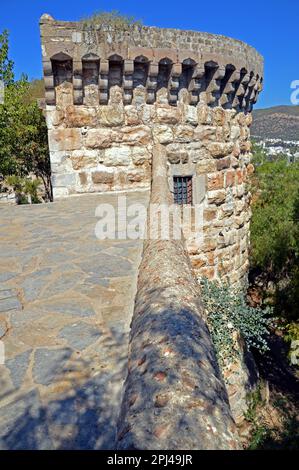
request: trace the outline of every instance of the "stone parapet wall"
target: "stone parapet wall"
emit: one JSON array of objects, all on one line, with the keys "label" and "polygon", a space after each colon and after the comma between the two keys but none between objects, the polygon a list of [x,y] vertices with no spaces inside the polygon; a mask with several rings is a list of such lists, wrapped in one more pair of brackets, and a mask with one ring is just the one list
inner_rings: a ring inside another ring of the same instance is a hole
[{"label": "stone parapet wall", "polygon": [[191,104],[196,104],[200,101],[215,105],[239,107],[243,109],[251,109],[262,87],[263,75],[263,60],[256,50],[244,43],[227,37],[198,32],[148,27],[135,27],[128,30],[97,29],[88,27],[84,22],[74,23],[55,21],[48,15],[43,15],[41,22],[42,51],[46,90],[46,100],[48,104],[55,104],[55,87],[61,76],[72,82],[74,89],[74,104],[82,104],[88,100],[88,87],[92,86],[99,102],[107,105],[110,86],[116,83],[123,87],[125,104],[130,104],[133,96],[133,89],[140,84],[144,85],[147,91],[147,103],[155,102],[156,92],[162,85],[167,87],[169,91],[168,99],[171,104],[177,103],[178,93],[181,88],[188,88]]},{"label": "stone parapet wall", "polygon": [[[117,449],[152,449],[191,450],[200,449],[231,450],[240,448],[235,425],[232,417],[224,384],[218,368],[215,352],[205,320],[202,306],[199,299],[199,287],[195,280],[183,240],[149,240],[144,241],[144,250],[140,268],[134,314],[131,327],[128,370],[118,428],[117,441]],[[153,150],[153,180],[151,198],[151,204],[170,204],[172,201],[167,180],[166,154],[164,146],[157,144]],[[148,218],[148,228],[152,222]]]}]

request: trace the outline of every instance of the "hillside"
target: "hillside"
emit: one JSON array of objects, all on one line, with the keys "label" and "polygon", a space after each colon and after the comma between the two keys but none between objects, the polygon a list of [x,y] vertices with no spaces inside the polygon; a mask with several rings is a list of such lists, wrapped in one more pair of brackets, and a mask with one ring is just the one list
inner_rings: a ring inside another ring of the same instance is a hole
[{"label": "hillside", "polygon": [[299,106],[279,106],[271,108],[256,110],[253,113],[254,120],[251,131],[252,137],[271,138],[286,140],[299,140]]}]

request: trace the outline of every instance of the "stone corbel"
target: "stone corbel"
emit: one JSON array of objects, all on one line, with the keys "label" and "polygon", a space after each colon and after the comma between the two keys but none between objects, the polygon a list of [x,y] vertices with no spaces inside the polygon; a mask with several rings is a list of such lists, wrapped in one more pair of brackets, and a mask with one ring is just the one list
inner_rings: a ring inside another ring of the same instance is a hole
[{"label": "stone corbel", "polygon": [[232,107],[236,93],[236,91],[238,88],[240,82],[241,74],[240,76],[240,71],[235,70],[232,75],[224,90],[224,91],[220,100],[221,104],[226,107]]},{"label": "stone corbel", "polygon": [[190,100],[190,104],[193,105],[197,105],[197,104],[199,100],[199,93],[202,91],[204,83],[205,70],[204,66],[200,65],[196,65],[194,68],[192,79],[189,85]]},{"label": "stone corbel", "polygon": [[225,74],[225,67],[221,66],[216,70],[212,80],[211,81],[206,90],[206,94],[207,104],[212,105],[210,104],[215,104],[220,98],[221,80],[224,78]]},{"label": "stone corbel", "polygon": [[83,104],[83,89],[82,68],[82,62],[81,60],[79,61],[74,61],[73,64],[73,83],[74,103],[75,105],[79,105]]},{"label": "stone corbel", "polygon": [[52,64],[50,60],[44,60],[43,63],[44,80],[45,86],[45,96],[46,104],[49,105],[55,105],[56,103],[56,96],[55,91],[54,76],[52,66]]},{"label": "stone corbel", "polygon": [[149,66],[149,70],[148,77],[146,85],[147,93],[147,102],[148,104],[152,104],[155,102],[155,98],[157,86],[157,80],[159,69],[159,65],[156,63],[151,62]]},{"label": "stone corbel", "polygon": [[179,86],[179,79],[182,72],[182,64],[180,63],[175,63],[177,64],[173,64],[170,77],[169,84],[169,103],[174,105],[177,103]]},{"label": "stone corbel", "polygon": [[235,98],[233,102],[233,106],[237,108],[242,108],[240,109],[246,108],[246,101],[245,96],[248,85],[250,81],[250,74],[246,73],[242,78],[236,90]]},{"label": "stone corbel", "polygon": [[102,60],[101,58],[100,62],[99,71],[99,98],[100,104],[107,104],[108,102],[108,83],[109,65],[109,61],[107,60]]},{"label": "stone corbel", "polygon": [[133,95],[133,81],[134,65],[134,61],[132,60],[126,59],[124,62],[124,75],[123,79],[124,97],[124,104],[131,104]]}]

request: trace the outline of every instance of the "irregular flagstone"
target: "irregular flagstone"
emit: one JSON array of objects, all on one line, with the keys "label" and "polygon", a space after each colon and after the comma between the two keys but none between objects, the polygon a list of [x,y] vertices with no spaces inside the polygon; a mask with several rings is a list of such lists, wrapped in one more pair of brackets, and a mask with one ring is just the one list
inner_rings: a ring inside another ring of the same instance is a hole
[{"label": "irregular flagstone", "polygon": [[94,316],[95,312],[91,305],[85,301],[81,300],[69,299],[68,300],[62,299],[57,299],[50,302],[45,302],[45,309],[60,314],[65,314],[82,317],[87,317]]},{"label": "irregular flagstone", "polygon": [[30,350],[23,353],[22,353],[11,359],[9,359],[5,362],[6,366],[10,371],[10,373],[13,384],[16,388],[20,387],[27,371],[29,364],[30,356],[31,352]]},{"label": "irregular flagstone", "polygon": [[11,298],[7,298],[0,300],[0,312],[7,312],[13,310],[19,310],[23,307],[17,297],[9,297]]},{"label": "irregular flagstone", "polygon": [[[117,194],[76,197],[50,204],[35,206],[12,206],[1,209],[1,221],[3,232],[0,243],[0,265],[0,338],[4,335],[6,361],[4,366],[0,366],[0,449],[113,449],[115,444],[115,429],[121,398],[122,386],[126,375],[129,325],[133,308],[138,268],[141,256],[142,240],[100,240],[95,237],[95,227],[98,219],[95,215],[95,208],[102,203],[108,203],[117,207]],[[139,202],[147,205],[148,193],[128,194],[128,204]]]},{"label": "irregular flagstone", "polygon": [[63,328],[59,334],[59,336],[67,341],[69,345],[74,349],[82,350],[94,343],[99,339],[102,333],[96,326],[93,326],[86,323],[81,322],[79,323],[72,324]]},{"label": "irregular flagstone", "polygon": [[37,384],[48,385],[58,376],[64,372],[64,367],[66,364],[72,353],[72,350],[68,348],[60,349],[57,350],[44,348],[45,349],[38,349],[35,354],[34,360],[33,371],[33,375],[34,379]]}]

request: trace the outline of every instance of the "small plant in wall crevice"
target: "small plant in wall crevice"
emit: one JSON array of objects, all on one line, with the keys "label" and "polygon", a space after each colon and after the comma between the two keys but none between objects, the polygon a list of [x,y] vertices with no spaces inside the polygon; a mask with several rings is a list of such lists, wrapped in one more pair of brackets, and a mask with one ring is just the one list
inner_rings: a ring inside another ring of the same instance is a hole
[{"label": "small plant in wall crevice", "polygon": [[264,309],[251,307],[247,304],[245,291],[233,288],[229,284],[219,281],[210,281],[204,277],[199,280],[201,287],[201,296],[205,309],[212,338],[220,365],[224,365],[226,360],[238,355],[239,351],[236,345],[236,337],[240,334],[249,350],[254,348],[261,352],[267,351],[268,347],[266,337],[269,333],[271,308],[268,307]]}]

